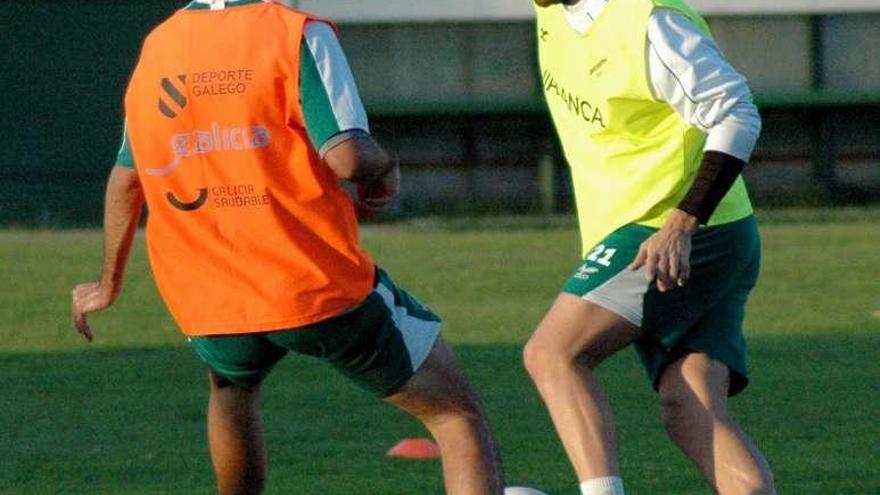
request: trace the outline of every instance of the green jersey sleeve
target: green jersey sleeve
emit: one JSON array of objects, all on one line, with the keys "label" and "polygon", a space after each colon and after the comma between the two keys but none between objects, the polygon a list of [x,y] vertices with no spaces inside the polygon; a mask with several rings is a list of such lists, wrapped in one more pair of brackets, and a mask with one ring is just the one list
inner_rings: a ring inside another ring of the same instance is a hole
[{"label": "green jersey sleeve", "polygon": [[367,116],[352,71],[334,30],[328,23],[320,21],[309,21],[306,25],[300,51],[300,91],[306,130],[312,145],[321,154],[350,137],[369,133]]},{"label": "green jersey sleeve", "polygon": [[135,164],[128,138],[127,126],[125,126],[123,130],[122,142],[118,151],[116,161],[116,165],[131,169],[135,169]]}]

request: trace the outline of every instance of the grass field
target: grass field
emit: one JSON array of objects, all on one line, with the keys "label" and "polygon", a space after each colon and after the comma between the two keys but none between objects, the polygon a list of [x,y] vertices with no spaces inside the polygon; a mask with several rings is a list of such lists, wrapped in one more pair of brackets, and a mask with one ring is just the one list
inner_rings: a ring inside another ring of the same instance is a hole
[{"label": "grass field", "polygon": [[[0,488],[1,494],[212,494],[213,482],[207,455],[204,413],[207,391],[202,365],[189,349],[162,307],[150,277],[141,242],[133,255],[123,296],[113,309],[92,319],[97,339],[91,346],[80,340],[68,323],[68,292],[74,283],[96,277],[100,262],[101,237],[98,231],[0,231],[0,258],[6,287],[0,296]],[[764,451],[773,466],[780,494],[880,494],[880,209],[829,212],[778,212],[760,215],[765,250],[762,277],[751,301],[746,327],[750,340],[752,386],[731,404],[735,415]],[[520,363],[520,348],[577,261],[578,241],[571,220],[508,218],[372,226],[364,231],[364,244],[395,278],[445,317],[447,339],[455,344],[467,374],[480,389],[503,453],[509,483],[534,485],[552,494],[576,493],[575,480],[546,414]],[[383,453],[400,438],[426,434],[416,422],[365,395],[320,363],[304,358],[287,358],[266,381],[264,407],[270,454],[269,494],[441,494],[440,466],[435,461],[403,461],[386,458]],[[604,364],[601,374],[617,414],[622,447],[622,466],[629,494],[706,494],[695,470],[668,443],[657,419],[655,398],[631,350]]]}]

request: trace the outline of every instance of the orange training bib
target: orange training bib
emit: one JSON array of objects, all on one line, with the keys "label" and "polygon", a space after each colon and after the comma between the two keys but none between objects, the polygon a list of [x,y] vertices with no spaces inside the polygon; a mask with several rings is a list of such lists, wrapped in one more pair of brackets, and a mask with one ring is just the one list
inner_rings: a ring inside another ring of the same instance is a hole
[{"label": "orange training bib", "polygon": [[148,35],[125,97],[126,117],[131,147],[148,206],[147,242],[152,269],[163,299],[184,333],[190,335],[235,334],[286,329],[326,319],[361,302],[372,289],[374,267],[368,255],[359,246],[357,222],[351,200],[309,142],[305,131],[299,92],[299,53],[307,14],[270,2],[219,10],[181,10]]}]

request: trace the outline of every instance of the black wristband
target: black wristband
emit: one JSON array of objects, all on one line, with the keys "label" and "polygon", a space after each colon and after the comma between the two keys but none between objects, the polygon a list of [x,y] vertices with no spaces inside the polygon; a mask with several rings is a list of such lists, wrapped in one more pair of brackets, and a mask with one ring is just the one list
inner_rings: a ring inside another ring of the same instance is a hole
[{"label": "black wristband", "polygon": [[693,183],[685,196],[678,205],[678,209],[695,216],[701,224],[706,224],[724,196],[728,192],[743,169],[746,163],[739,159],[725,153],[714,151],[706,151]]}]

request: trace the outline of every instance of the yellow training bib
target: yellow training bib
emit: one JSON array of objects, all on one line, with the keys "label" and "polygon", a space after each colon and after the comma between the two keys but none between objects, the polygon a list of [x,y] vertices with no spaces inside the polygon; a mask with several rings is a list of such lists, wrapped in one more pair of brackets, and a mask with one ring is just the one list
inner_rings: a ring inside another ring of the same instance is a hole
[{"label": "yellow training bib", "polygon": [[[690,18],[708,34],[708,27],[701,17],[679,0],[613,0],[583,35],[569,26],[560,4],[544,8],[536,6],[539,52],[544,94],[572,174],[584,254],[598,242],[619,227],[633,223],[659,228],[687,191],[700,164],[706,137],[705,133],[683,121],[667,103],[655,100],[650,85],[646,54],[648,21],[653,9],[658,7],[675,9]],[[741,176],[719,205],[709,223],[714,226],[747,217],[753,211]]]}]

